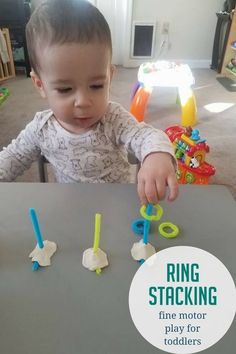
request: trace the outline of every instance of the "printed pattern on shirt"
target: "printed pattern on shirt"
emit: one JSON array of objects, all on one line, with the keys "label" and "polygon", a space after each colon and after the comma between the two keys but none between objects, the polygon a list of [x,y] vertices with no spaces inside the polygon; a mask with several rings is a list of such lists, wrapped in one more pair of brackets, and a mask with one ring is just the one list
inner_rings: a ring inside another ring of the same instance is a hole
[{"label": "printed pattern on shirt", "polygon": [[58,123],[51,110],[47,110],[36,114],[34,118],[11,144],[0,153],[0,180],[5,181],[11,181],[21,174],[42,154],[44,155],[51,164],[54,170],[58,182],[116,182],[123,183],[131,181],[131,167],[127,159],[127,151],[131,152],[142,162],[148,154],[158,151],[163,152],[167,152],[173,155],[173,150],[169,140],[165,133],[150,126],[144,123],[138,123],[134,117],[117,103],[110,102],[106,113],[97,124],[91,128],[91,130],[83,134],[74,134],[67,131]]}]

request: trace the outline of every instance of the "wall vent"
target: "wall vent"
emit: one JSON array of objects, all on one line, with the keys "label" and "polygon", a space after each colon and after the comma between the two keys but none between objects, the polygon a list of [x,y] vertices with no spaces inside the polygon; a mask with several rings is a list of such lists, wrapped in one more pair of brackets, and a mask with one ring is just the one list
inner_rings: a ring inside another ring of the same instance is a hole
[{"label": "wall vent", "polygon": [[155,35],[156,31],[156,24],[154,23],[147,23],[133,22],[132,34],[131,51],[131,58],[153,58],[154,52]]}]

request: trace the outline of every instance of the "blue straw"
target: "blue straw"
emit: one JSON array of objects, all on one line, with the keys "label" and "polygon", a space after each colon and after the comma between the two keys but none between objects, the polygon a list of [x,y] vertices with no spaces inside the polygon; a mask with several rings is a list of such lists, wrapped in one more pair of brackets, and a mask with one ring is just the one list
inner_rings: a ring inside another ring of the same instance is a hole
[{"label": "blue straw", "polygon": [[38,270],[40,266],[38,262],[36,261],[35,260],[32,264],[32,271],[37,271]]},{"label": "blue straw", "polygon": [[153,206],[150,202],[147,206],[146,210],[147,214],[147,215],[151,216],[152,214]]},{"label": "blue straw", "polygon": [[[148,239],[150,228],[151,222],[148,220],[144,220],[144,225],[143,236],[143,240],[144,244],[148,244]],[[152,215],[153,205],[149,203],[147,206],[146,211],[147,215]]]},{"label": "blue straw", "polygon": [[[33,228],[37,242],[38,246],[42,249],[44,247],[42,234],[41,233],[38,221],[36,212],[34,208],[30,208],[29,211],[29,213],[31,220]],[[40,266],[38,262],[36,261],[34,261],[32,265],[32,271],[34,271],[38,270]]]},{"label": "blue straw", "polygon": [[44,247],[42,234],[41,233],[37,217],[36,212],[34,208],[30,208],[29,211],[30,216],[33,228],[38,245],[41,250]]}]

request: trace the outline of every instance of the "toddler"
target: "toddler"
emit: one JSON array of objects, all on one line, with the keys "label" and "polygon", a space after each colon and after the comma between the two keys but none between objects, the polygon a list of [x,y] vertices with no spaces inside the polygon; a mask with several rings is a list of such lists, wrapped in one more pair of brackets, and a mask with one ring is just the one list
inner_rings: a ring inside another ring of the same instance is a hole
[{"label": "toddler", "polygon": [[179,192],[175,172],[173,149],[165,133],[144,123],[140,123],[118,104],[109,101],[109,91],[114,68],[111,63],[112,55],[112,47],[110,31],[107,22],[97,8],[85,0],[47,0],[40,3],[33,12],[26,28],[27,45],[32,69],[31,77],[36,88],[42,97],[47,99],[50,109],[41,112],[37,112],[34,118],[16,138],[0,154],[0,181],[12,181],[26,170],[42,153],[51,164],[58,182],[109,182],[126,183],[131,181],[130,165],[127,159],[127,151],[132,152],[142,164],[138,174],[138,192],[142,205],[148,202],[156,203],[165,197],[167,185],[169,189],[169,200],[174,200]]}]

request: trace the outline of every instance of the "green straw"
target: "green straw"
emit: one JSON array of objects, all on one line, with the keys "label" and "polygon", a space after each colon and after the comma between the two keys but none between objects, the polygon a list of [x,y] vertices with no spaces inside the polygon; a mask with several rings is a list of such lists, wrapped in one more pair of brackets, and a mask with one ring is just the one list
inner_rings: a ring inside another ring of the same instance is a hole
[{"label": "green straw", "polygon": [[[94,238],[93,251],[95,254],[98,250],[100,242],[100,238],[101,220],[101,214],[97,213],[95,215],[95,223]],[[96,274],[99,275],[101,274],[101,268],[97,268],[96,270]]]},{"label": "green straw", "polygon": [[101,219],[101,214],[96,213],[95,216],[95,225],[94,236],[94,240],[93,249],[94,253],[96,253],[99,247],[100,241],[100,235]]}]

